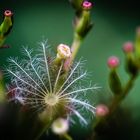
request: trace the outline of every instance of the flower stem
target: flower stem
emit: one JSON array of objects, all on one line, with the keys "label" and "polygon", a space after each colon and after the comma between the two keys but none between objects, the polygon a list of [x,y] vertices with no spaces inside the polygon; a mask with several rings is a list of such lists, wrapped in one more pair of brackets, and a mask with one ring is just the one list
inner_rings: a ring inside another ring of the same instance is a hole
[{"label": "flower stem", "polygon": [[69,134],[65,133],[64,135],[63,133],[63,139],[66,140],[73,140],[71,136]]},{"label": "flower stem", "polygon": [[93,128],[94,126],[94,131],[95,131],[91,136],[89,139],[96,139],[96,135],[98,135],[98,130],[104,126],[102,125],[106,125],[107,127],[108,123],[108,120],[109,122],[110,118],[116,110],[123,100],[128,94],[130,90],[131,90],[133,86],[137,76],[131,76],[130,78],[124,87],[121,93],[114,96],[114,97],[109,106],[109,111],[110,111],[107,116],[101,118],[97,118],[96,123],[95,121]]},{"label": "flower stem", "polygon": [[132,89],[134,82],[136,78],[136,76],[131,76],[127,83],[126,84],[121,94],[115,96],[112,101],[109,107],[110,112],[109,115],[110,115],[115,111],[122,101],[128,94],[131,89]]},{"label": "flower stem", "polygon": [[74,39],[71,47],[72,53],[71,61],[73,61],[75,58],[77,54],[83,40],[76,32],[74,35]]},{"label": "flower stem", "polygon": [[36,137],[35,140],[39,140],[39,139],[42,135],[43,133],[49,129],[52,122],[49,123],[43,127],[42,127],[40,132],[39,133]]}]

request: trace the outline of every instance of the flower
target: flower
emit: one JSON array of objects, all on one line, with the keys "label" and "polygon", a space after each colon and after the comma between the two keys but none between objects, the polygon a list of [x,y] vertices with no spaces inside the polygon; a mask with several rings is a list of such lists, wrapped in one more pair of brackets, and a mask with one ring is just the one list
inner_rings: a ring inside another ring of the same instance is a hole
[{"label": "flower", "polygon": [[[95,86],[83,87],[82,88],[80,83],[82,79],[86,78],[87,74],[87,72],[83,72],[80,68],[81,63],[80,61],[73,65],[67,73],[63,70],[63,64],[64,62],[62,61],[61,65],[56,66],[53,62],[54,61],[53,57],[48,53],[47,41],[40,43],[41,47],[39,52],[35,55],[33,57],[32,52],[25,48],[26,58],[19,61],[16,59],[11,58],[9,59],[10,63],[10,67],[7,69],[8,73],[12,75],[12,85],[13,83],[15,87],[16,86],[13,90],[18,93],[18,98],[25,104],[23,105],[27,105],[41,116],[40,114],[46,114],[48,115],[44,118],[49,117],[54,120],[59,117],[63,117],[64,116],[68,118],[74,114],[85,124],[87,124],[87,120],[82,116],[80,111],[78,110],[81,109],[85,109],[92,113],[93,115],[95,112],[95,107],[91,106],[88,101],[81,98],[85,97],[86,90],[90,92],[88,93],[92,93],[92,91],[98,89],[99,88]],[[61,44],[59,48],[63,48]]]},{"label": "flower", "polygon": [[6,17],[10,17],[14,14],[9,10],[5,10],[4,14]]},{"label": "flower", "polygon": [[82,4],[83,8],[86,10],[90,10],[92,7],[92,3],[88,1],[84,1]]},{"label": "flower", "polygon": [[63,134],[67,132],[69,128],[69,123],[67,119],[59,118],[53,122],[52,126],[52,130],[55,134],[59,134],[59,135]]},{"label": "flower", "polygon": [[69,47],[70,46],[68,46],[64,44],[60,44],[59,46],[58,44],[57,51],[57,56],[62,59],[70,58],[71,56],[71,51]]}]

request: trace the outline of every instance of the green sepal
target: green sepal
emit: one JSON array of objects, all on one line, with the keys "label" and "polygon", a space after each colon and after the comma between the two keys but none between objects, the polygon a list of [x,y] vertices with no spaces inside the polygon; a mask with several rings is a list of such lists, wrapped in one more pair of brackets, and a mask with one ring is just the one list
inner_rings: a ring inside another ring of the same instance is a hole
[{"label": "green sepal", "polygon": [[122,92],[122,85],[119,77],[116,71],[116,69],[111,69],[110,73],[109,74],[109,85],[112,92],[116,95],[123,93]]},{"label": "green sepal", "polygon": [[84,38],[92,27],[93,25],[90,19],[90,11],[84,10],[82,13],[81,17],[78,19],[75,29],[76,29],[76,33],[81,37]]},{"label": "green sepal", "polygon": [[4,36],[8,34],[9,32],[10,29],[11,31],[12,24],[13,26],[12,19],[11,17],[5,17],[1,25],[0,26],[0,34]]},{"label": "green sepal", "polygon": [[3,45],[6,37],[10,32],[12,28],[13,24],[12,17],[5,17],[1,25],[0,26],[0,47]]},{"label": "green sepal", "polygon": [[83,0],[69,0],[72,6],[75,10],[76,16],[79,17],[81,15],[82,11],[83,7],[82,9],[82,4]]},{"label": "green sepal", "polygon": [[126,62],[125,67],[127,72],[132,75],[135,76],[138,74],[138,67],[136,61],[136,59],[135,59],[133,54],[132,53],[128,53],[127,55],[126,53],[126,60],[125,64]]}]

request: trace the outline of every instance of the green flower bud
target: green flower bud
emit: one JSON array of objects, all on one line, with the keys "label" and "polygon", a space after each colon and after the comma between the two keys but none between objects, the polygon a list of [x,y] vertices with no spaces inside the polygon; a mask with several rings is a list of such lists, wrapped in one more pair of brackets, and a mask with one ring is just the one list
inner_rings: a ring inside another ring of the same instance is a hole
[{"label": "green flower bud", "polygon": [[6,10],[4,13],[4,19],[1,25],[0,26],[0,46],[1,48],[7,36],[10,32],[13,25],[12,17],[13,13],[9,10]]}]

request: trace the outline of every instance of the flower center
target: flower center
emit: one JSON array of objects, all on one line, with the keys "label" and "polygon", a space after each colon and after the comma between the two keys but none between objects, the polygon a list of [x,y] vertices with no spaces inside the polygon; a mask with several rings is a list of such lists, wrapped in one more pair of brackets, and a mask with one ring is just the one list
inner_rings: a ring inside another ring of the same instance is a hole
[{"label": "flower center", "polygon": [[58,96],[53,94],[50,94],[46,95],[45,99],[45,103],[49,105],[49,106],[53,106],[57,104],[59,99],[58,100]]}]

